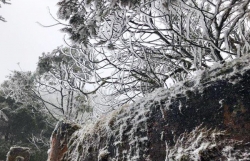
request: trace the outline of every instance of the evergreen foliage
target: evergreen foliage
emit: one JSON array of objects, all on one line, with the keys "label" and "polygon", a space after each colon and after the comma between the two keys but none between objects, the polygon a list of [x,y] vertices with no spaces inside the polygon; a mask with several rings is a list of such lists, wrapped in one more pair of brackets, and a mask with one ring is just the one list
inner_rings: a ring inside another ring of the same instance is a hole
[{"label": "evergreen foliage", "polygon": [[4,113],[5,117],[0,117],[0,160],[5,160],[7,152],[9,151],[10,147],[15,145],[19,146],[23,146],[30,147],[32,152],[31,157],[31,161],[46,160],[47,156],[47,151],[49,144],[48,145],[49,140],[53,127],[49,125],[46,121],[49,119],[50,120],[49,116],[44,114],[39,111],[36,111],[32,108],[16,102],[12,99],[8,98],[6,99],[2,96],[0,96],[0,112]]}]

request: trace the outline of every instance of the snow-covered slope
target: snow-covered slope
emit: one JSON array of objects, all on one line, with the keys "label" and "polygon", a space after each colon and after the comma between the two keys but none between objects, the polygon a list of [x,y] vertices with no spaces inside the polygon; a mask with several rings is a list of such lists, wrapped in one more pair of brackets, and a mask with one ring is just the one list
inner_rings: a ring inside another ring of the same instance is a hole
[{"label": "snow-covered slope", "polygon": [[191,79],[180,83],[170,89],[158,89],[144,98],[139,100],[132,105],[122,107],[103,117],[95,123],[91,123],[83,127],[72,135],[69,141],[68,150],[63,161],[168,161],[173,161],[180,160],[184,161],[215,160],[250,160],[249,156],[250,152],[249,148],[250,134],[250,68],[249,64],[250,58],[246,56],[223,65],[216,65],[211,70],[201,72]]}]

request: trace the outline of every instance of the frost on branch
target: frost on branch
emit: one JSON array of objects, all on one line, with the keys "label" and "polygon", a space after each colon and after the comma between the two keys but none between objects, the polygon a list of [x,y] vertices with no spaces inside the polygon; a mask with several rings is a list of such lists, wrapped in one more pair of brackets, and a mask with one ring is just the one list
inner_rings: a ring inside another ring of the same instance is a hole
[{"label": "frost on branch", "polygon": [[[114,99],[125,98],[120,100],[120,104],[125,104],[131,102],[140,97],[161,87],[168,88],[171,80],[175,82],[183,81],[196,71],[210,68],[210,65],[216,63],[224,63],[231,60],[248,54],[250,50],[250,32],[249,28],[250,0],[201,0],[124,0],[60,0],[59,4],[59,18],[69,22],[62,30],[68,33],[73,43],[78,43],[82,51],[82,55],[87,55],[88,59],[95,58],[99,61],[90,61],[98,67],[94,72],[95,81],[98,82],[98,87],[104,87],[110,91],[109,95]],[[103,75],[104,71],[109,74]]]}]

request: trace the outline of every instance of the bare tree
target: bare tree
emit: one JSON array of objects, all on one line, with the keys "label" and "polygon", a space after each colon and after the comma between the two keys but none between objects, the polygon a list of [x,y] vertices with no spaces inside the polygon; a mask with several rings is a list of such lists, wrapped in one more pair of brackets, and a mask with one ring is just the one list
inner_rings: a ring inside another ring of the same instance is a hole
[{"label": "bare tree", "polygon": [[85,88],[86,81],[91,78],[91,68],[90,64],[86,62],[84,63],[85,60],[83,56],[79,56],[75,50],[67,48],[63,48],[61,49],[57,49],[50,53],[46,54],[39,58],[38,67],[35,80],[36,88],[35,92],[37,97],[42,101],[45,106],[47,106],[51,113],[67,119],[82,119],[85,117],[83,115],[87,113],[89,114],[91,113],[91,109],[88,103],[87,96]]}]

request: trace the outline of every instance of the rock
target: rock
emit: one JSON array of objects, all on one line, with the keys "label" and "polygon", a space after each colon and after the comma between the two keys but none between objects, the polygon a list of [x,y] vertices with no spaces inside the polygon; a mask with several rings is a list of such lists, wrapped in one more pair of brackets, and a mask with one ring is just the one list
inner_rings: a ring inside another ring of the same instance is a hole
[{"label": "rock", "polygon": [[51,143],[49,153],[48,161],[61,161],[65,153],[68,149],[68,147],[67,145],[70,138],[73,133],[80,128],[80,126],[76,124],[70,123],[66,121],[59,121],[52,134],[51,139]]},{"label": "rock", "polygon": [[7,161],[29,161],[30,159],[30,149],[25,147],[11,147],[7,155]]},{"label": "rock", "polygon": [[127,107],[122,107],[103,117],[95,123],[84,126],[70,137],[70,141],[67,135],[68,144],[68,148],[64,153],[63,161],[111,161],[115,160],[124,161],[162,161],[166,160],[173,161],[185,161],[200,160],[204,161],[217,160],[250,160],[249,156],[250,152],[248,142],[250,142],[250,74],[249,57],[243,57],[227,64],[219,68],[206,71],[206,75],[190,81],[191,83],[184,82],[171,89],[159,89],[150,94],[146,97]]}]

